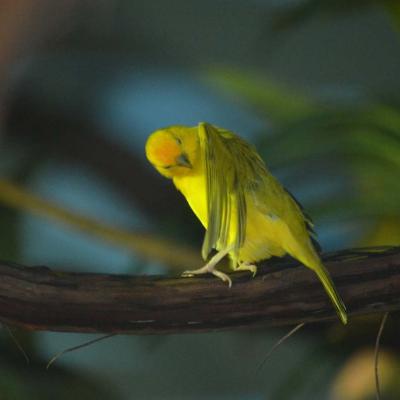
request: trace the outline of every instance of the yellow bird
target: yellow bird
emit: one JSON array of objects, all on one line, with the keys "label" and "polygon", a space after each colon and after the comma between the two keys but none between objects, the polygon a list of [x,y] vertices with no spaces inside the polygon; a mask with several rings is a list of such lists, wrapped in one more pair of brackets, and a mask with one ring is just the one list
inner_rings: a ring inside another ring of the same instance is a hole
[{"label": "yellow bird", "polygon": [[254,276],[257,271],[255,262],[275,256],[280,257],[287,253],[315,272],[322,283],[334,306],[342,323],[347,323],[346,308],[318,254],[318,245],[314,238],[313,225],[310,219],[305,216],[300,205],[293,197],[271,174],[255,149],[234,133],[207,123],[201,123],[196,127],[173,126],[159,130],[150,135],[146,144],[146,155],[148,159],[161,174],[172,180],[179,191],[184,195],[193,211],[206,229],[202,250],[202,257],[206,260],[213,248],[218,251],[202,268],[184,272],[182,276],[192,276],[210,272],[232,286],[230,276],[215,268],[219,261],[229,254],[231,268],[235,271],[249,270]]}]

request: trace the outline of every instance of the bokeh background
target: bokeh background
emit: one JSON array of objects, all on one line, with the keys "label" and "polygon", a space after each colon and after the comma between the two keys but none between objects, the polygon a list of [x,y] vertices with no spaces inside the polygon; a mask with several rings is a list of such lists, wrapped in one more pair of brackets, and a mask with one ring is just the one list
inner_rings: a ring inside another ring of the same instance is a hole
[{"label": "bokeh background", "polygon": [[[0,258],[32,265],[46,265],[63,270],[141,274],[162,273],[179,274],[185,265],[196,263],[202,240],[203,230],[171,183],[156,174],[144,158],[145,137],[158,128],[173,124],[194,125],[203,120],[233,130],[256,145],[273,173],[293,192],[312,216],[324,251],[361,246],[400,245],[400,2],[396,0],[268,0],[228,1],[40,0],[0,0]],[[276,329],[155,337],[116,337],[59,358],[49,371],[44,368],[49,358],[59,351],[95,337],[90,335],[25,332],[9,327],[31,358],[28,366],[4,326],[0,331],[0,399],[250,399],[305,399],[362,400],[375,398],[373,376],[373,348],[380,316],[354,319],[345,329],[335,322],[306,327],[277,351],[260,370],[258,366],[270,348],[286,331]],[[385,399],[400,399],[398,319],[393,313],[384,332],[381,357],[382,386]],[[166,251],[153,251],[155,243]],[[184,254],[183,259],[173,260],[175,254]]]}]

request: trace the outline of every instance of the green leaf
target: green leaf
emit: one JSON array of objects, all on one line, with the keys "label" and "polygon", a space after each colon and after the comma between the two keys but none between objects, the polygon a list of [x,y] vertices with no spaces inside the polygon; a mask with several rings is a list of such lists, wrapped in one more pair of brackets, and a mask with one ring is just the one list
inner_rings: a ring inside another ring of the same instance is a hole
[{"label": "green leaf", "polygon": [[257,74],[252,72],[226,67],[214,67],[208,69],[206,73],[206,80],[212,84],[232,94],[242,102],[254,108],[260,113],[275,123],[281,123],[297,119],[313,113],[318,106],[313,100],[297,91],[289,89]]}]

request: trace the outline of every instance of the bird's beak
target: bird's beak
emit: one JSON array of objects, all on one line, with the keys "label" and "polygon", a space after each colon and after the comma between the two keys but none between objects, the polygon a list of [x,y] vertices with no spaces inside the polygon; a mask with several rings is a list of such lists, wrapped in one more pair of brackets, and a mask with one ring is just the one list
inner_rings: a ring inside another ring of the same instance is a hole
[{"label": "bird's beak", "polygon": [[182,153],[177,157],[176,162],[178,166],[180,166],[190,168],[192,168],[192,166],[186,153]]}]

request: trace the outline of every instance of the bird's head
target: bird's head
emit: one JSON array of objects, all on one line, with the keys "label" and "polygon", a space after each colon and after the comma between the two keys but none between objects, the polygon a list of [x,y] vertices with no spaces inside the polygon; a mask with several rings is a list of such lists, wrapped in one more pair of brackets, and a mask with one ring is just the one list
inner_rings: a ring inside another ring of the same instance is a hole
[{"label": "bird's head", "polygon": [[154,132],[149,137],[146,144],[146,155],[148,159],[161,174],[169,178],[191,174],[197,162],[199,149],[198,134],[198,127],[172,126],[173,127],[164,128]]}]

